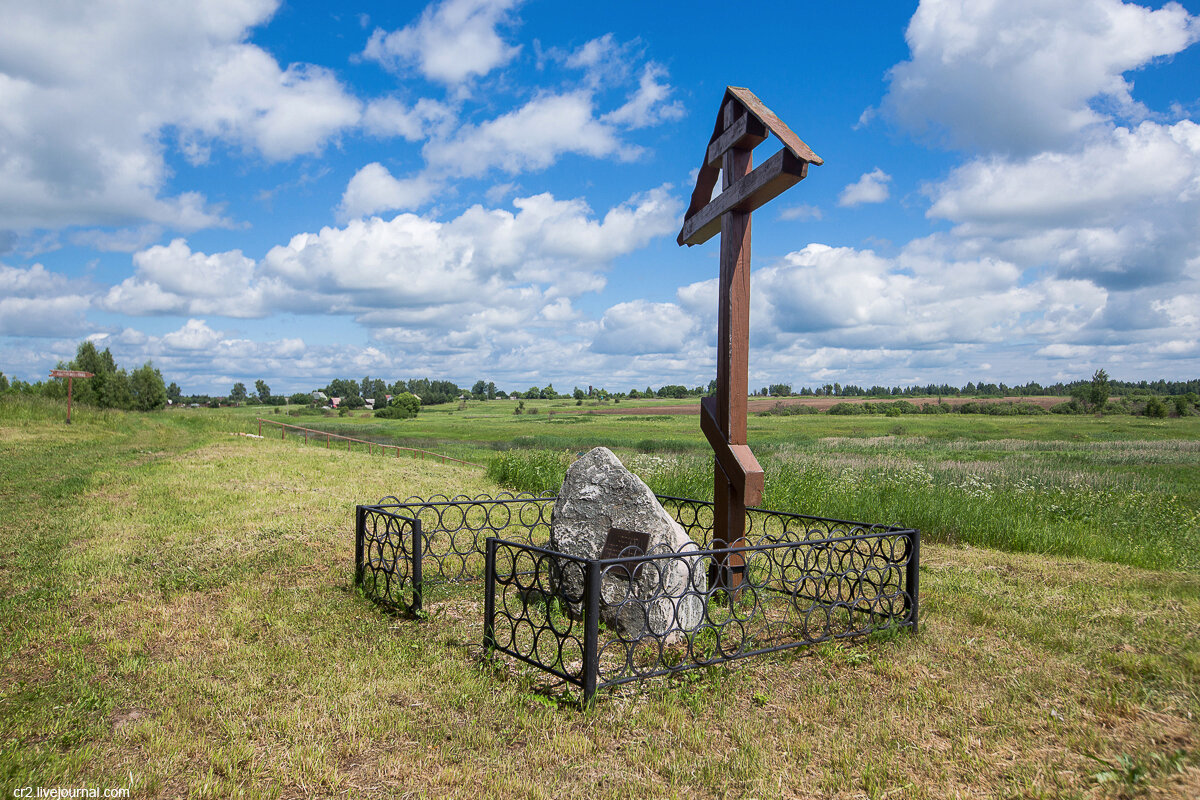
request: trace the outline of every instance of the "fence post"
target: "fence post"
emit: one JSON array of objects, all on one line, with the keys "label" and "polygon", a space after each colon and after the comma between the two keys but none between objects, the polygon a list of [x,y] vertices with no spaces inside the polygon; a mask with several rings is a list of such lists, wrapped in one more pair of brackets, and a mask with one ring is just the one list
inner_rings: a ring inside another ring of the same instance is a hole
[{"label": "fence post", "polygon": [[484,623],[483,646],[485,657],[490,656],[495,648],[494,626],[495,606],[495,565],[496,551],[498,540],[494,537],[487,537],[485,541],[485,574]]},{"label": "fence post", "polygon": [[583,704],[587,706],[593,702],[598,680],[598,636],[601,590],[601,568],[599,562],[590,558],[586,564],[586,586],[584,603],[583,682]]},{"label": "fence post", "polygon": [[914,530],[910,536],[911,549],[906,569],[907,608],[909,620],[914,634],[919,633],[919,572],[920,550],[920,530]]},{"label": "fence post", "polygon": [[262,421],[260,418],[258,421],[258,434],[261,439],[262,431]]},{"label": "fence post", "polygon": [[423,547],[422,526],[419,517],[414,517],[412,529],[412,552],[413,556],[412,567],[413,593],[413,611],[418,612],[422,611],[423,599]]},{"label": "fence post", "polygon": [[359,504],[356,508],[355,564],[355,586],[361,585],[364,572],[365,517],[365,507]]}]

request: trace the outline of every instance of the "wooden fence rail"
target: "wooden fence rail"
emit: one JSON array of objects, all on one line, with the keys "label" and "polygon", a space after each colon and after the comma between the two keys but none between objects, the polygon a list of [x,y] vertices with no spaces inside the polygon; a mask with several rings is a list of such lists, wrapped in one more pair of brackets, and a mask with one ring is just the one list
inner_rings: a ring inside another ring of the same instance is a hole
[{"label": "wooden fence rail", "polygon": [[258,435],[261,436],[263,424],[280,426],[281,440],[285,440],[289,429],[303,434],[306,445],[310,438],[317,441],[323,440],[329,449],[331,439],[345,441],[347,445],[347,452],[351,451],[352,443],[367,445],[368,453],[372,455],[374,448],[379,448],[384,456],[389,449],[396,451],[396,457],[399,458],[402,451],[410,452],[417,458],[425,459],[426,457],[440,459],[442,463],[453,462],[476,467],[483,467],[483,465],[420,449],[378,443],[352,437],[345,436],[261,418],[256,418],[258,425]]}]

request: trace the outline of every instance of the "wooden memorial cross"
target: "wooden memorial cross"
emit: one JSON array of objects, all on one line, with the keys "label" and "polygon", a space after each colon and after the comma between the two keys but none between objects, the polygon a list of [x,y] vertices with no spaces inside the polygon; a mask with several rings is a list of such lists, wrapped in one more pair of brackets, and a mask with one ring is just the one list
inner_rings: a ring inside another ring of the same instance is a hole
[{"label": "wooden memorial cross", "polygon": [[[747,445],[747,420],[751,213],[803,179],[810,163],[820,165],[824,162],[748,89],[730,86],[726,91],[677,242],[681,245],[696,246],[721,233],[716,395],[701,402],[701,428],[714,450],[714,549],[745,546],[745,508],[762,502],[763,471]],[[710,576],[710,584],[736,591],[744,576],[744,558],[739,554],[728,554]],[[752,151],[772,133],[784,144],[785,148],[754,169]],[[712,197],[718,174],[722,177],[722,193]]]}]

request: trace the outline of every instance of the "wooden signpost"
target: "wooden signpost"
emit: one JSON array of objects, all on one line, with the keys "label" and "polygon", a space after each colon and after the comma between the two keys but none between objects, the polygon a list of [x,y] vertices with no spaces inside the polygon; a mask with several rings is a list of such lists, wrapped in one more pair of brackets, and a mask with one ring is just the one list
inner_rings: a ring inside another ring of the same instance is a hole
[{"label": "wooden signpost", "polygon": [[[727,87],[677,242],[680,246],[700,244],[721,233],[716,395],[701,401],[701,428],[714,450],[714,549],[745,547],[745,507],[761,502],[764,473],[747,444],[747,422],[751,213],[806,177],[809,164],[821,165],[823,161],[747,88]],[[744,576],[744,558],[731,552],[715,567],[709,583],[736,592]],[[785,148],[753,169],[752,150],[768,138],[773,133]],[[712,194],[719,174],[722,179],[722,192],[714,198]]]},{"label": "wooden signpost", "polygon": [[50,377],[66,377],[68,380],[68,396],[67,419],[67,424],[70,424],[73,384],[73,378],[86,378],[93,377],[95,373],[79,370],[72,370],[54,369],[50,371]]}]

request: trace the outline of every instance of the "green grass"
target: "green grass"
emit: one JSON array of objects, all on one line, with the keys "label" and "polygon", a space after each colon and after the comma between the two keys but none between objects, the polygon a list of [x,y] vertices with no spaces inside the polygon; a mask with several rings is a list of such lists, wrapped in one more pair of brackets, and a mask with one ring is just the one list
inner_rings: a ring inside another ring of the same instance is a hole
[{"label": "green grass", "polygon": [[[526,410],[539,413],[515,415],[517,400],[468,401],[462,410],[457,404],[423,407],[417,418],[408,420],[375,419],[368,411],[351,412],[349,417],[288,416],[285,407],[276,415],[273,408],[257,406],[218,410],[184,409],[173,412],[240,420],[251,431],[254,416],[338,432],[366,433],[410,446],[439,444],[467,446],[482,451],[517,448],[581,450],[596,445],[632,450],[654,441],[656,450],[709,450],[699,428],[698,415],[634,415],[640,409],[665,405],[688,405],[684,402],[627,400],[617,405],[592,403],[577,407],[573,401],[525,400]],[[756,452],[781,447],[809,446],[829,437],[907,436],[944,441],[990,441],[998,439],[1089,442],[1200,439],[1200,416],[1160,420],[1125,416],[1063,416],[996,417],[984,415],[916,415],[903,417],[810,415],[785,417],[752,414],[748,422],[749,442]]]},{"label": "green grass", "polygon": [[[1196,482],[1200,456],[1200,442],[1188,440],[1135,442],[953,442],[888,436],[885,440],[824,440],[807,448],[779,448],[761,457],[767,479],[763,505],[774,510],[920,528],[926,540],[1095,559],[1135,566],[1200,571],[1200,495]],[[712,497],[712,457],[689,453],[660,455],[626,454],[626,464],[659,494],[707,499]],[[509,488],[522,491],[555,491],[571,459],[566,451],[510,451],[492,459],[488,476]]]},{"label": "green grass", "polygon": [[[251,430],[249,414],[173,412],[145,415],[83,411],[68,429],[58,405],[2,402],[0,422],[0,789],[130,786],[134,797],[620,797],[833,796],[883,798],[1196,796],[1200,791],[1200,579],[1193,571],[1144,569],[1085,558],[1022,554],[952,543],[927,545],[922,554],[922,632],[750,661],[605,693],[588,712],[572,707],[512,662],[482,663],[479,586],[441,588],[425,621],[389,616],[354,592],[352,581],[352,506],[385,495],[497,491],[482,470],[231,435]],[[1001,465],[1035,452],[1037,467],[1109,480],[1138,479],[1149,456],[1167,473],[1195,467],[1188,450],[1165,445],[1126,452],[1131,435],[1107,437],[1085,424],[1082,438],[1005,435],[878,443],[841,431],[810,430],[808,444],[777,458],[843,460],[848,470],[887,469],[884,451],[895,450],[942,481],[933,464]],[[621,422],[632,446],[677,422]]]}]

